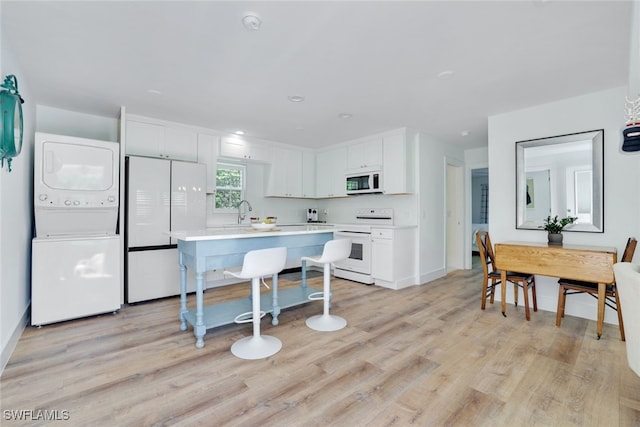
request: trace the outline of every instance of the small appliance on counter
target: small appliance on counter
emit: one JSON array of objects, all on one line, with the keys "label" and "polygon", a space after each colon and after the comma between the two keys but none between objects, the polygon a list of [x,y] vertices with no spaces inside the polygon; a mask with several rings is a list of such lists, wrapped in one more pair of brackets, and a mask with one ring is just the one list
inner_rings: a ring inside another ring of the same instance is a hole
[{"label": "small appliance on counter", "polygon": [[314,208],[308,208],[306,212],[307,218],[307,223],[326,223],[326,213],[324,213],[320,209]]},{"label": "small appliance on counter", "polygon": [[314,208],[308,208],[307,211],[307,222],[314,222],[318,221],[318,209]]},{"label": "small appliance on counter", "polygon": [[307,220],[308,223],[317,223],[318,221],[318,209],[316,208],[308,208],[306,212]]}]

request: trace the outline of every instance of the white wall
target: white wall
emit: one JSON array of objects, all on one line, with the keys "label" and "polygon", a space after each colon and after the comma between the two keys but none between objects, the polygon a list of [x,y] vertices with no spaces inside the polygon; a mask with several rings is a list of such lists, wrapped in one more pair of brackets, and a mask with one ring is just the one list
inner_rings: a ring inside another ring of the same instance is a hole
[{"label": "white wall", "polygon": [[342,198],[318,200],[315,204],[323,209],[327,209],[327,213],[329,222],[338,223],[355,223],[355,209],[368,208],[394,208],[394,221],[396,225],[415,225],[417,222],[417,197],[415,194],[397,195],[390,195],[374,194],[372,195],[361,195]]},{"label": "white wall", "polygon": [[[547,238],[544,230],[515,230],[515,141],[525,140],[599,129],[605,129],[604,169],[605,207],[604,217],[605,221],[604,233],[564,232],[564,243],[592,245],[615,246],[621,255],[628,237],[640,235],[640,156],[624,154],[620,151],[621,128],[624,124],[624,111],[626,88],[622,87],[589,94],[512,112],[489,117],[489,143],[488,147],[490,196],[489,226],[493,243],[514,240],[545,242]],[[557,279],[537,276],[538,308],[555,312],[557,305]],[[592,319],[596,319],[596,300],[586,295],[574,295],[567,301],[566,314]],[[612,310],[606,309],[605,322],[617,324],[617,317]],[[508,287],[507,302],[513,302],[512,290]],[[636,261],[640,255],[636,253]]]},{"label": "white wall", "polygon": [[118,134],[118,117],[120,110],[114,110],[114,117],[106,117],[93,115],[46,106],[37,105],[37,130],[40,132],[62,135],[116,142],[119,141]]},{"label": "white wall", "polygon": [[0,372],[3,370],[28,319],[29,314],[28,310],[30,299],[30,273],[32,222],[33,137],[35,125],[35,101],[30,90],[28,77],[21,68],[5,36],[1,36],[1,46],[0,78],[4,79],[5,75],[14,74],[18,80],[18,88],[25,102],[23,106],[24,128],[24,140],[21,154],[12,161],[12,172],[8,172],[7,165],[0,169],[0,348],[1,352]]},{"label": "white wall", "polygon": [[463,164],[464,158],[464,152],[457,147],[449,145],[437,140],[432,136],[420,133],[418,137],[417,164],[418,223],[419,229],[418,258],[418,267],[419,283],[425,283],[446,275],[446,199],[445,195],[446,187],[446,163]]}]

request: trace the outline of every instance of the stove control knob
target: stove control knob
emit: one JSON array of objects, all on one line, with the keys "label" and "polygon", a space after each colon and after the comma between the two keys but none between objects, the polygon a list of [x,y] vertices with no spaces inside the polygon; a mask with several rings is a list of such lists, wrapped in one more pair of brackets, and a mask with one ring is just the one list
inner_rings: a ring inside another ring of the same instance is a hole
[{"label": "stove control knob", "polygon": [[114,203],[113,202],[115,201],[115,197],[112,195],[111,194],[108,198],[108,202]]},{"label": "stove control knob", "polygon": [[78,206],[80,205],[80,201],[76,200],[74,202],[73,200],[73,204],[74,206]]},{"label": "stove control knob", "polygon": [[39,200],[42,201],[46,201],[48,198],[47,194],[40,194],[39,196]]},{"label": "stove control knob", "polygon": [[71,205],[71,201],[69,200],[65,200],[64,204],[67,206],[70,206]]}]

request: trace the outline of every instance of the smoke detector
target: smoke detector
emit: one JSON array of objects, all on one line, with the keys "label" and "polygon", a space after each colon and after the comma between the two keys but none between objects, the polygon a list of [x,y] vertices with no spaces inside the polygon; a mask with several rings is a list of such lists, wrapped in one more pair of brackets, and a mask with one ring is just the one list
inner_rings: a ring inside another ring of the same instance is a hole
[{"label": "smoke detector", "polygon": [[262,22],[258,16],[251,14],[244,16],[242,20],[243,26],[247,29],[253,31],[257,31],[259,30],[262,23]]}]

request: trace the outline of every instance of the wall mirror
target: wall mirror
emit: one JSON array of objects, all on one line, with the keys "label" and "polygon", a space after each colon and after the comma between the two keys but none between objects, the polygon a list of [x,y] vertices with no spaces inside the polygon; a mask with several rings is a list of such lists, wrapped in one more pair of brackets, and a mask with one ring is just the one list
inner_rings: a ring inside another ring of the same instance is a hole
[{"label": "wall mirror", "polygon": [[604,145],[604,131],[598,130],[516,142],[516,229],[538,229],[543,225],[543,221],[548,215],[561,217],[573,216],[578,218],[576,223],[566,228],[565,231],[604,232],[604,187],[603,183]]}]

